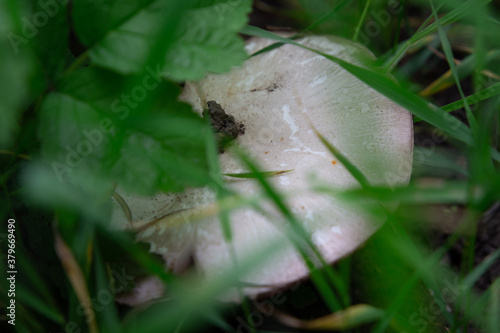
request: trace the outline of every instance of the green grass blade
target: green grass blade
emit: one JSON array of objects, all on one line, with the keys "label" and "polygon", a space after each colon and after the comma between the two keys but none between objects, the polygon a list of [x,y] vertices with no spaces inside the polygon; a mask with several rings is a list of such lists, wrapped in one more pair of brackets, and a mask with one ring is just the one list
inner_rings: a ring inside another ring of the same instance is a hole
[{"label": "green grass blade", "polygon": [[497,260],[500,256],[500,249],[497,249],[486,257],[480,264],[476,267],[463,279],[462,284],[468,287],[468,288],[472,288],[474,284]]},{"label": "green grass blade", "polygon": [[362,25],[365,20],[368,10],[371,4],[371,0],[367,0],[365,3],[365,4],[364,8],[357,25],[355,28],[355,32],[352,39],[353,41],[357,41],[358,36]]},{"label": "green grass blade", "polygon": [[[274,43],[264,48],[257,51],[249,56],[249,58],[271,51],[284,45],[284,43],[278,42],[279,43]],[[298,35],[293,35],[295,36],[293,36],[289,38],[293,39]]]},{"label": "green grass blade", "polygon": [[[384,68],[386,72],[393,69],[402,58],[409,48],[415,43],[429,35],[437,31],[437,26],[435,21],[426,27],[422,28],[431,20],[432,16],[431,14],[416,33],[399,47],[396,53],[390,60],[385,63]],[[473,8],[484,5],[492,0],[470,0],[465,2],[449,13],[443,16],[440,20],[442,26],[446,26],[459,20],[468,15]]]},{"label": "green grass blade", "polygon": [[467,127],[457,119],[436,107],[431,107],[427,101],[411,93],[394,83],[392,79],[370,70],[353,65],[341,59],[337,58],[316,50],[311,49],[300,44],[267,31],[254,27],[248,26],[241,31],[245,34],[267,38],[294,45],[306,49],[323,56],[339,65],[365,83],[400,105],[404,107],[427,122],[443,130],[456,139],[470,145],[473,143],[472,136],[469,128]]},{"label": "green grass blade", "polygon": [[351,2],[353,1],[351,0],[341,0],[336,3],[336,4],[332,9],[317,20],[303,30],[303,32],[306,32],[314,29],[320,25],[325,22],[333,15],[341,10]]},{"label": "green grass blade", "polygon": [[[398,309],[404,305],[405,298],[413,289],[420,280],[427,282],[432,281],[435,277],[436,272],[439,272],[439,262],[443,256],[457,240],[458,236],[455,234],[448,238],[444,245],[443,245],[431,253],[422,254],[415,246],[411,238],[400,224],[392,219],[391,227],[397,233],[398,237],[388,237],[385,234],[385,239],[394,253],[399,253],[400,256],[404,256],[409,264],[413,266],[415,270],[410,277],[402,286],[386,310],[384,318],[370,331],[373,333],[381,333],[386,332]],[[442,276],[437,276],[437,278],[442,278]]]},{"label": "green grass blade", "polygon": [[253,173],[235,173],[223,174],[226,176],[236,178],[244,178],[242,179],[250,178],[254,178],[263,177],[268,178],[266,177],[271,177],[287,173],[295,170],[293,169],[289,169],[291,170],[272,171],[262,172],[257,173],[259,174]]},{"label": "green grass blade", "polygon": [[[332,9],[317,20],[308,26],[299,33],[294,35],[289,38],[292,39],[296,39],[303,35],[303,33],[310,31],[317,27],[328,20],[331,16],[339,11],[354,0],[342,0],[335,5]],[[253,57],[263,53],[268,52],[279,47],[285,43],[277,42],[279,43],[274,43],[250,55],[250,57]]]},{"label": "green grass blade", "polygon": [[119,194],[115,191],[116,192],[113,192],[112,196],[120,206],[122,209],[129,223],[131,224],[133,219],[131,211],[128,205],[121,195]]},{"label": "green grass blade", "polygon": [[470,107],[466,102],[465,94],[464,94],[460,83],[460,79],[459,74],[457,70],[457,66],[455,64],[453,53],[451,46],[444,30],[441,25],[436,9],[434,7],[433,1],[431,1],[431,6],[433,10],[433,13],[441,42],[445,55],[457,87],[464,104],[468,121],[473,133],[477,131],[477,122],[474,116]]},{"label": "green grass blade", "polygon": [[[337,298],[330,287],[322,272],[318,270],[310,255],[319,259],[325,268],[331,270],[330,266],[326,264],[310,239],[307,232],[288,208],[280,196],[261,174],[257,166],[242,152],[238,152],[240,158],[252,172],[257,175],[257,179],[265,192],[278,209],[288,221],[294,233],[290,234],[292,240],[303,259],[310,272],[311,279],[318,289],[326,303],[329,307],[331,311],[336,311],[342,308]],[[304,240],[307,245],[306,250],[302,244]]]},{"label": "green grass blade", "polygon": [[446,149],[426,148],[419,146],[415,146],[414,149],[413,160],[414,158],[413,165],[414,177],[415,175],[415,171],[417,171],[419,166],[428,166],[434,168],[446,169],[454,171],[464,176],[468,176],[469,174],[467,168],[457,163],[456,158],[452,157],[453,155],[449,153],[446,153]]},{"label": "green grass blade", "polygon": [[[467,97],[466,97],[465,101],[468,105],[472,105],[495,96],[500,95],[500,83],[497,83],[487,88],[481,90]],[[464,106],[464,100],[459,100],[445,105],[440,108],[446,112],[450,112],[458,110]],[[421,118],[415,118],[414,121],[415,122],[421,121]]]},{"label": "green grass blade", "polygon": [[24,288],[24,286],[19,286],[16,291],[16,295],[19,302],[31,308],[47,318],[57,323],[61,324],[64,322],[64,318],[60,312],[56,309],[50,306],[47,306],[46,302],[42,299],[35,293],[29,291]]},{"label": "green grass blade", "polygon": [[316,135],[321,141],[328,149],[338,160],[351,174],[358,182],[362,188],[366,188],[370,185],[368,180],[360,170],[344,155],[322,136],[317,130],[313,128]]},{"label": "green grass blade", "polygon": [[[399,44],[393,57],[388,59],[384,64],[384,71],[387,72],[391,70],[396,66],[406,53],[413,45],[414,44],[421,40],[413,41],[409,39],[405,41],[400,43]],[[425,26],[429,23],[432,17],[433,16],[429,16],[421,25],[417,31],[417,33],[423,30]]]},{"label": "green grass blade", "polygon": [[[440,26],[446,26],[456,22],[467,16],[477,7],[485,5],[492,0],[469,0],[458,7],[452,11],[440,18]],[[434,22],[428,26],[424,29],[414,35],[410,39],[410,43],[413,43],[424,37],[437,31],[438,29],[438,23]]]},{"label": "green grass blade", "polygon": [[214,308],[206,308],[204,314],[203,312],[202,317],[207,320],[206,321],[211,323],[218,327],[220,330],[224,330],[224,332],[228,332],[231,331],[232,327],[230,325],[226,320],[221,312],[217,307],[212,307]]},{"label": "green grass blade", "polygon": [[[447,133],[452,137],[472,147],[474,142],[470,128],[465,125],[459,120],[437,107],[430,104],[425,100],[419,97],[396,84],[391,78],[380,74],[374,71],[351,64],[343,60],[313,49],[304,46],[291,40],[252,26],[246,26],[241,32],[244,34],[275,40],[297,46],[323,56],[328,59],[338,64],[346,70],[371,87],[430,124],[441,129]],[[500,153],[492,148],[491,152],[493,159],[500,162]]]},{"label": "green grass blade", "polygon": [[[456,80],[451,70],[449,70],[439,78],[430,85],[420,92],[420,96],[430,96],[449,87],[451,85],[456,82]],[[461,61],[456,67],[456,71],[458,74],[459,81],[470,75],[474,73],[479,58],[476,54],[472,54],[461,60]],[[500,50],[494,50],[487,53],[482,61],[486,64],[498,59],[500,55]]]},{"label": "green grass blade", "polygon": [[496,296],[500,294],[500,277],[493,282],[488,291],[490,296],[490,300],[489,311],[488,315],[486,319],[489,330],[492,333],[496,332],[500,332],[500,323],[498,320],[498,315],[500,312],[500,298]]},{"label": "green grass blade", "polygon": [[395,202],[413,204],[436,204],[440,203],[453,204],[465,204],[468,200],[468,192],[469,186],[467,182],[449,182],[439,186],[432,186],[424,187],[411,184],[409,186],[393,188],[381,187],[372,187],[364,189],[345,190],[340,192],[330,187],[313,187],[317,191],[337,195],[341,192],[343,199],[355,201],[374,199],[382,203]]},{"label": "green grass blade", "polygon": [[[100,330],[104,332],[120,332],[120,321],[118,316],[118,312],[113,302],[114,296],[111,291],[111,284],[107,276],[104,262],[102,256],[103,251],[97,242],[96,243],[94,248],[95,266],[94,264],[95,269],[96,293],[95,297],[97,300],[97,305],[100,311],[97,312],[99,325]],[[100,300],[108,300],[104,295],[109,295],[110,298],[109,302]]]},{"label": "green grass blade", "polygon": [[384,315],[384,311],[378,308],[365,304],[356,304],[345,309],[325,316],[310,320],[301,320],[284,313],[279,313],[276,317],[278,320],[287,326],[305,330],[331,330],[340,331],[352,329],[379,319]]},{"label": "green grass blade", "polygon": [[31,265],[27,259],[24,254],[19,254],[17,257],[19,263],[25,277],[27,277],[29,282],[38,292],[44,301],[43,300],[44,306],[49,307],[56,308],[57,303],[54,298],[51,292],[47,287],[43,280],[37,272],[35,268]]},{"label": "green grass blade", "polygon": [[[136,333],[139,326],[141,332],[174,332],[179,325],[179,321],[184,319],[186,313],[189,312],[189,318],[186,319],[183,325],[183,331],[186,331],[186,327],[196,325],[202,315],[207,307],[213,307],[216,303],[215,299],[223,294],[228,288],[233,286],[251,271],[252,267],[256,267],[263,264],[273,254],[286,245],[284,241],[278,241],[260,248],[256,249],[254,253],[241,261],[238,269],[231,269],[223,272],[216,278],[209,281],[196,279],[188,275],[177,281],[173,281],[169,282],[169,289],[182,296],[174,301],[159,303],[157,307],[151,309],[140,316],[137,320],[137,327],[134,325],[127,326],[123,332],[132,333]],[[192,288],[203,284],[203,288]],[[196,330],[189,330],[193,332]]]}]

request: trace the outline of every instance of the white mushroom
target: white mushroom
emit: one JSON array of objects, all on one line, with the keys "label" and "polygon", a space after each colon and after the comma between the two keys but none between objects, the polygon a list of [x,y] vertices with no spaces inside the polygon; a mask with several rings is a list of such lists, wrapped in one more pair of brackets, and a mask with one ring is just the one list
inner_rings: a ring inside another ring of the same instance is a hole
[{"label": "white mushroom", "polygon": [[[281,192],[287,194],[287,203],[309,233],[312,240],[327,262],[333,262],[353,251],[380,226],[370,221],[369,216],[328,196],[310,191],[311,184],[329,185],[334,188],[351,188],[359,185],[342,164],[337,162],[313,131],[313,127],[360,169],[371,183],[392,186],[406,183],[410,178],[413,143],[412,119],[410,113],[366,85],[334,63],[319,55],[292,45],[286,45],[248,59],[243,66],[223,75],[208,75],[201,81],[186,84],[181,98],[190,103],[200,115],[210,101],[215,101],[229,114],[245,125],[245,133],[234,142],[252,155],[264,171],[293,169],[294,171],[267,179]],[[229,246],[233,246],[238,261],[254,250],[278,239],[286,238],[287,222],[278,214],[270,203],[264,203],[262,213],[248,207],[231,213],[232,245],[225,242],[217,213],[194,223],[186,222],[167,227],[165,223],[152,224],[138,233],[138,240],[150,242],[152,252],[162,254],[169,270],[180,272],[186,268],[192,258],[196,268],[207,277],[216,276],[219,272],[233,264]],[[131,209],[134,227],[138,227],[166,215],[171,223],[173,219],[189,221],[192,208],[206,207],[215,200],[214,195],[205,189],[189,189],[180,194],[159,194],[151,198],[122,194]],[[243,292],[251,297],[306,277],[309,271],[294,246],[289,241],[289,245],[246,276],[243,281],[261,287],[245,287]],[[373,57],[363,46],[339,38],[310,35],[297,42],[361,66],[360,56]],[[227,186],[244,196],[259,195],[263,191],[255,180],[227,178]],[[249,171],[242,162],[227,151],[219,155],[223,173],[236,173]],[[248,41],[246,49],[251,54],[269,45],[271,41],[254,37]],[[123,228],[128,223],[123,211],[117,205],[112,221]],[[129,305],[138,303],[128,299]]]}]

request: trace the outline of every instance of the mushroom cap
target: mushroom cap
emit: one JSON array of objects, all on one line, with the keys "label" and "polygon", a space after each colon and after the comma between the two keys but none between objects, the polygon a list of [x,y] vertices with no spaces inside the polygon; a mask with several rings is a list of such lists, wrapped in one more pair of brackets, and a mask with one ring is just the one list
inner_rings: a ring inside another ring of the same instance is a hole
[{"label": "mushroom cap", "polygon": [[[333,62],[319,55],[293,45],[284,45],[278,48],[250,58],[243,65],[226,74],[209,74],[202,81],[186,83],[181,99],[189,103],[201,114],[209,101],[216,101],[230,115],[245,126],[245,133],[235,140],[236,144],[250,154],[263,171],[294,170],[268,179],[271,184],[286,197],[286,202],[306,230],[326,262],[334,262],[357,248],[380,226],[358,207],[349,206],[335,198],[311,190],[312,185],[330,186],[339,190],[360,186],[342,164],[338,163],[314,132],[313,127],[320,133],[362,171],[371,184],[393,186],[408,183],[411,171],[413,140],[413,121],[410,113],[371,88]],[[260,211],[250,208],[237,209],[230,214],[232,235],[231,245],[225,242],[218,215],[209,216],[195,223],[178,223],[174,226],[163,223],[151,224],[139,233],[137,239],[151,243],[151,251],[163,255],[168,268],[176,273],[184,270],[192,259],[198,270],[207,277],[213,277],[234,264],[230,254],[232,246],[237,260],[247,257],[255,250],[278,240],[285,240],[289,244],[265,260],[264,264],[253,269],[243,280],[254,286],[242,288],[245,294],[252,297],[286,285],[307,276],[309,272],[297,250],[287,236],[288,224],[269,202],[263,202]],[[122,194],[131,209],[135,227],[172,213],[203,206],[215,200],[214,194],[208,189],[189,189],[180,194],[158,194],[153,199]],[[310,36],[297,40],[299,43],[363,67],[363,59],[374,56],[361,45],[339,38],[323,36]],[[254,179],[225,178],[228,187],[243,196],[257,196],[264,192]],[[249,172],[244,164],[230,152],[220,153],[220,163],[223,173]],[[253,37],[247,42],[246,51],[251,54],[271,44],[269,40]],[[118,207],[113,213],[113,222],[124,227],[126,222],[125,214]],[[184,213],[177,213],[179,219],[189,217]]]}]

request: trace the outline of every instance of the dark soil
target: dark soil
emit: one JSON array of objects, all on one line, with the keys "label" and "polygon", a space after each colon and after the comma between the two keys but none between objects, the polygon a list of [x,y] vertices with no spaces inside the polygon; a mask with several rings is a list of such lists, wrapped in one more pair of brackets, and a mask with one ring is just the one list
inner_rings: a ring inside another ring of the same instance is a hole
[{"label": "dark soil", "polygon": [[208,109],[203,112],[204,117],[209,117],[211,122],[212,127],[215,133],[216,133],[219,151],[219,153],[223,153],[234,140],[240,135],[245,134],[245,127],[243,123],[236,122],[234,117],[226,113],[224,109],[219,104],[214,101],[208,101],[207,103]]}]

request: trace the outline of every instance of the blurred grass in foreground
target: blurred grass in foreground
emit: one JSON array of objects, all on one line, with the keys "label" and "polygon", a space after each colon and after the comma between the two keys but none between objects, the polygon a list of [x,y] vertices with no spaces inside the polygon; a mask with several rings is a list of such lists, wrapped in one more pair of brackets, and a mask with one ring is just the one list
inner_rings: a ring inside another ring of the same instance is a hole
[{"label": "blurred grass in foreground", "polygon": [[[189,106],[178,102],[179,82],[201,78],[207,71],[227,71],[245,59],[238,32],[274,38],[279,42],[294,43],[245,25],[251,1],[214,1],[124,2],[113,7],[111,2],[79,1],[71,6],[56,4],[44,25],[34,26],[31,38],[22,29],[35,13],[47,12],[39,2],[7,0],[0,4],[0,29],[7,38],[0,49],[0,67],[5,75],[0,87],[0,163],[2,191],[1,219],[16,218],[16,257],[18,272],[16,283],[16,327],[10,326],[2,313],[1,331],[36,332],[301,332],[311,325],[328,329],[342,321],[351,332],[500,332],[500,279],[491,270],[499,265],[500,250],[476,251],[486,242],[493,242],[500,223],[498,215],[500,181],[498,144],[500,120],[499,57],[499,8],[489,1],[400,2],[390,1],[285,1],[282,7],[256,0],[254,11],[297,29],[343,36],[368,46],[380,59],[372,69],[363,69],[330,57],[362,81],[409,109],[416,117],[414,167],[411,183],[403,188],[381,188],[368,185],[343,193],[327,187],[316,190],[361,204],[378,215],[382,210],[388,221],[360,250],[333,266],[318,270],[310,263],[311,281],[293,287],[276,302],[271,300],[247,301],[240,307],[219,302],[216,297],[237,283],[239,275],[253,267],[270,251],[278,250],[279,244],[263,250],[217,280],[204,285],[195,275],[176,277],[164,271],[163,263],[142,245],[134,243],[132,234],[109,231],[110,198],[117,184],[142,195],[209,184],[218,167],[215,147],[206,144],[212,138],[207,125],[192,113]],[[169,287],[166,297],[148,307],[128,308],[114,303],[114,292],[132,289],[138,277],[155,274]],[[270,198],[292,225],[296,222],[281,196],[272,189],[252,161],[241,154]],[[158,76],[157,86],[137,106],[124,99],[147,75],[153,84]],[[113,135],[96,136],[90,157],[78,160],[78,144],[97,128],[105,131],[113,125]],[[7,307],[6,259],[6,222],[0,231],[2,250],[0,281],[2,309]],[[357,315],[334,322],[329,316],[340,308]],[[196,31],[208,32],[207,44],[196,45]],[[400,205],[394,213],[382,208],[399,201]],[[345,161],[344,165],[362,181],[359,171]],[[367,312],[356,312],[358,304],[370,304]],[[194,35],[190,41],[180,39],[187,30]],[[284,326],[293,316],[296,329]],[[227,36],[227,44],[209,44]],[[153,154],[144,153],[144,144],[151,145]],[[75,164],[66,168],[53,162]],[[386,77],[390,72],[399,82]],[[235,206],[255,203],[238,202]]]}]

